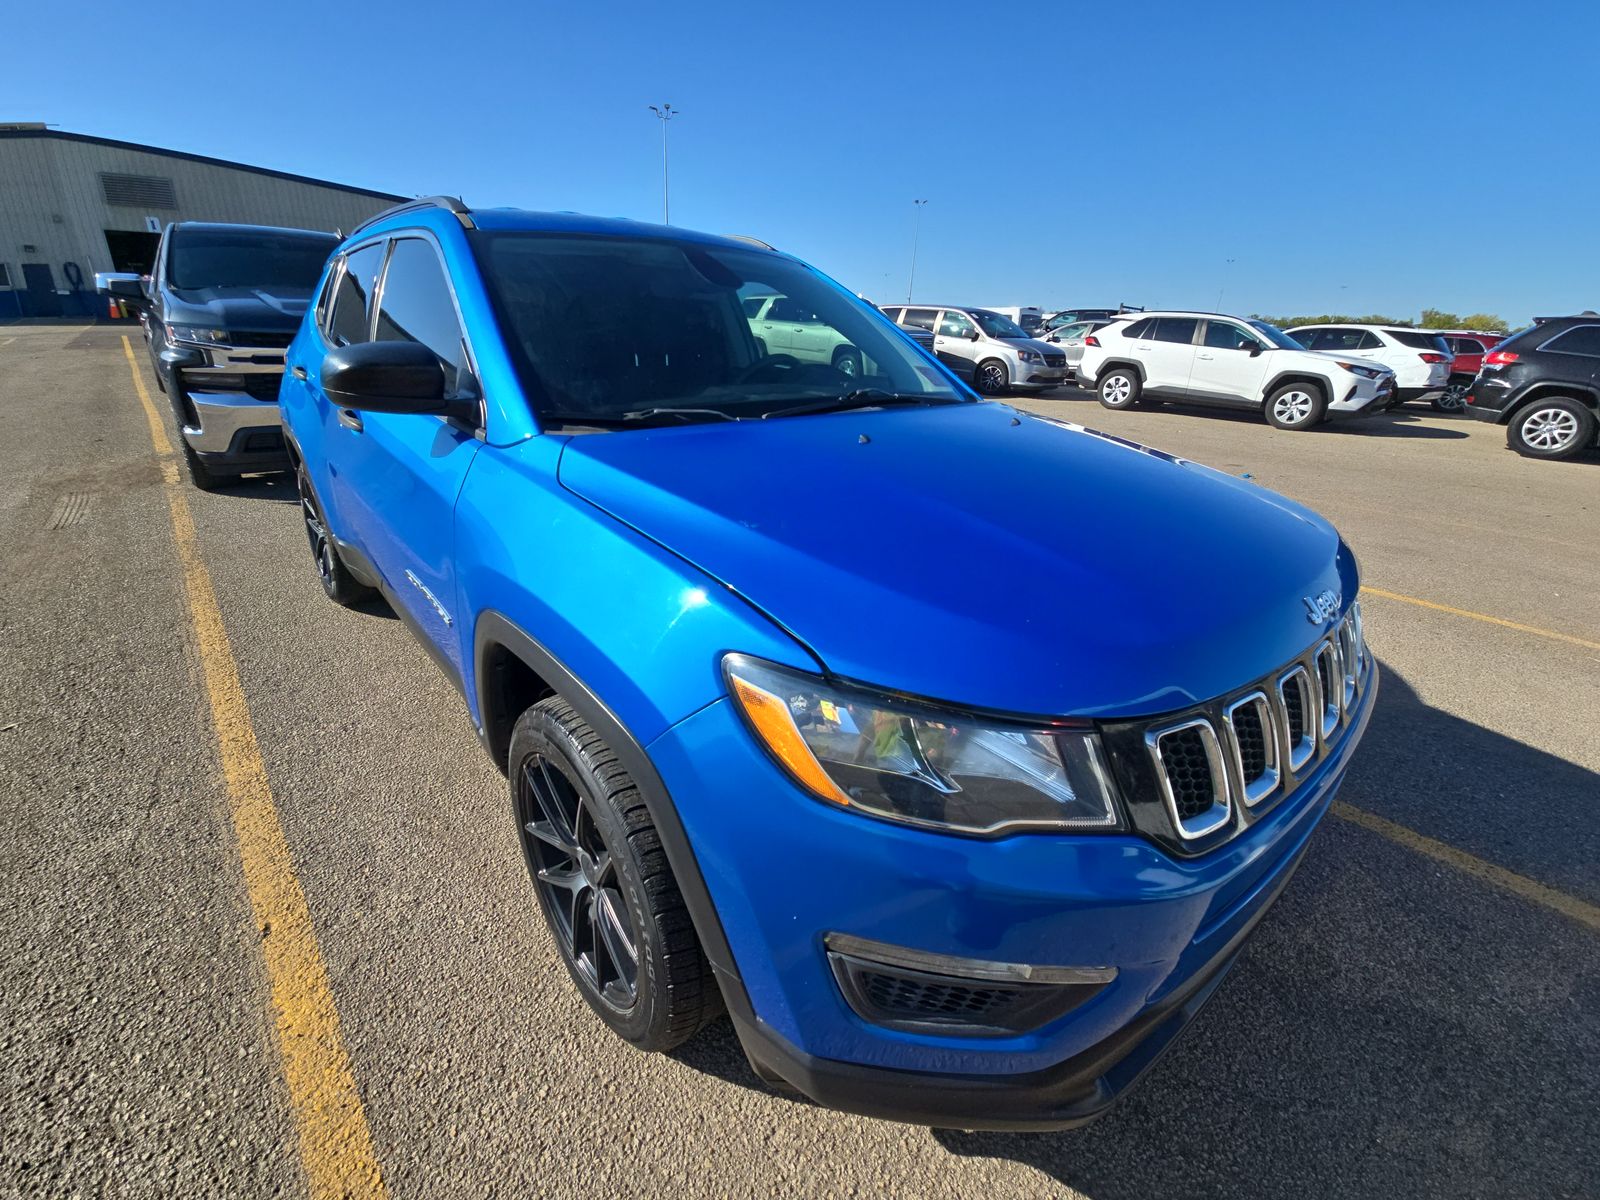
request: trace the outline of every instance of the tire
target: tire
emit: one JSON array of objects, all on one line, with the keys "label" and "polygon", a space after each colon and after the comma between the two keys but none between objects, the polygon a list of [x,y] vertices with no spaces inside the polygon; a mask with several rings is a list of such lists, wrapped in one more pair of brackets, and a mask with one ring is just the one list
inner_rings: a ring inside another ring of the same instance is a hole
[{"label": "tire", "polygon": [[996,359],[988,359],[980,362],[974,372],[974,387],[981,394],[991,396],[1003,395],[1010,386],[1009,370],[1003,361]]},{"label": "tire", "polygon": [[1538,399],[1518,411],[1509,424],[1507,438],[1509,447],[1524,456],[1537,459],[1560,460],[1570,458],[1595,443],[1596,415],[1578,400],[1563,396],[1551,396]]},{"label": "tire", "polygon": [[1142,390],[1142,382],[1137,372],[1129,368],[1115,368],[1101,376],[1094,387],[1101,406],[1111,410],[1120,411],[1132,408],[1140,402]]},{"label": "tire", "polygon": [[1296,382],[1286,384],[1274,390],[1268,397],[1265,404],[1265,414],[1268,422],[1278,429],[1297,431],[1313,427],[1321,422],[1326,412],[1326,398],[1321,388],[1314,384]]},{"label": "tire", "polygon": [[223,479],[211,471],[190,446],[180,433],[178,438],[187,473],[193,486],[201,491],[210,492],[217,490]]},{"label": "tire", "polygon": [[508,769],[513,810],[539,905],[564,963],[587,1003],[614,1032],[639,1049],[660,1052],[681,1044],[722,1011],[721,996],[642,795],[605,742],[563,698],[552,695],[521,714],[511,735]]},{"label": "tire", "polygon": [[853,379],[858,379],[861,375],[863,369],[861,353],[850,346],[841,346],[833,354],[832,366],[837,370]]},{"label": "tire", "polygon": [[1450,382],[1442,393],[1431,398],[1430,402],[1435,411],[1456,413],[1464,411],[1469,385],[1465,382]]},{"label": "tire", "polygon": [[296,473],[303,523],[320,581],[327,596],[336,603],[346,607],[353,607],[369,599],[374,591],[353,576],[341,559],[303,464]]}]

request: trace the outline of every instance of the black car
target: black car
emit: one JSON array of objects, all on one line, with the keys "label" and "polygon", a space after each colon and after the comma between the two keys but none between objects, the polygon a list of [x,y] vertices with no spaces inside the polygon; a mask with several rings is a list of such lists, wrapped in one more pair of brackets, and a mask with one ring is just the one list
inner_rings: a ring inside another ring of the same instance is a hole
[{"label": "black car", "polygon": [[182,451],[193,483],[206,491],[237,474],[289,469],[277,404],[285,354],[338,237],[310,230],[181,221],[167,226],[159,245],[152,276],[142,281],[129,277],[108,277],[104,291],[142,307],[147,341],[158,385],[170,400],[182,434]]},{"label": "black car", "polygon": [[1566,459],[1596,445],[1600,432],[1600,314],[1588,311],[1576,316],[1537,319],[1534,325],[1511,336],[1488,352],[1466,398],[1466,412],[1476,418],[1508,425],[1507,444],[1519,453],[1536,459]]}]

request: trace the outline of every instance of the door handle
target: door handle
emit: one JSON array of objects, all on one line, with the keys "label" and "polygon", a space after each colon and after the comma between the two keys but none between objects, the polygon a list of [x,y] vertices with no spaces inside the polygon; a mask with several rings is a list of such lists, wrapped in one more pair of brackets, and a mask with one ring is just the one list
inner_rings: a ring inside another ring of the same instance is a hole
[{"label": "door handle", "polygon": [[337,414],[337,418],[340,425],[354,432],[362,432],[364,428],[363,420],[358,413],[349,409],[340,409]]},{"label": "door handle", "polygon": [[1197,357],[1201,360],[1213,360],[1214,356],[1210,354],[1199,354]]},{"label": "door handle", "polygon": [[308,374],[304,366],[296,365],[291,368],[292,375],[297,379],[304,381],[308,379]]}]

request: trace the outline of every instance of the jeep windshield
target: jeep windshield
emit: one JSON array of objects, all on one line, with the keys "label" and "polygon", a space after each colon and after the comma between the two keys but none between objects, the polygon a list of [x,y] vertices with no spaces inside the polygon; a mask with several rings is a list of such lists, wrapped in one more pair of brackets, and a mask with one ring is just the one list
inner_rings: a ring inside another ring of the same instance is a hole
[{"label": "jeep windshield", "polygon": [[526,393],[543,425],[599,427],[803,415],[849,407],[950,403],[971,399],[940,367],[876,310],[807,267],[775,252],[673,240],[480,230],[471,235]]},{"label": "jeep windshield", "polygon": [[1031,339],[1031,335],[1013,321],[995,312],[974,309],[965,310],[988,336],[1001,339]]},{"label": "jeep windshield", "polygon": [[166,276],[171,287],[182,290],[202,290],[224,288],[249,288],[266,292],[291,291],[308,294],[315,286],[328,259],[339,242],[335,236],[314,233],[179,229],[174,231]]}]

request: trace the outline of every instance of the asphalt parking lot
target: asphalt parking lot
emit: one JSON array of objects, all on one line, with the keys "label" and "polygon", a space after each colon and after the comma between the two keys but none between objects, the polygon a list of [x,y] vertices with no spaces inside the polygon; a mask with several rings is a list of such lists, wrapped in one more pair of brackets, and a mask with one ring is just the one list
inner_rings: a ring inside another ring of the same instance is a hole
[{"label": "asphalt parking lot", "polygon": [[[155,451],[119,329],[0,325],[0,512],[8,601],[0,610],[0,784],[7,799],[0,929],[0,1188],[25,1196],[303,1196],[317,1171],[297,1133],[262,955],[273,934],[253,919],[203,674],[207,643],[191,621],[183,554],[193,551],[209,575],[289,855],[309,910],[383,1185],[391,1196],[590,1195],[1240,1196],[1590,1196],[1600,1193],[1600,560],[1600,457],[1541,464],[1509,453],[1501,430],[1416,407],[1365,422],[1292,435],[1252,419],[1171,411],[1107,412],[1075,389],[1017,403],[1193,458],[1307,502],[1337,523],[1362,561],[1368,636],[1385,672],[1378,707],[1340,799],[1295,879],[1203,1016],[1126,1102],[1089,1130],[1032,1136],[937,1132],[832,1113],[760,1089],[724,1023],[669,1057],[644,1057],[609,1035],[572,990],[539,920],[498,775],[479,749],[461,699],[392,615],[335,608],[318,588],[288,480],[267,477],[212,495],[183,487],[194,540],[174,534],[172,462]],[[1095,511],[1062,511],[1063,522],[1116,522],[1116,497]],[[151,380],[134,330],[135,368]]]}]

